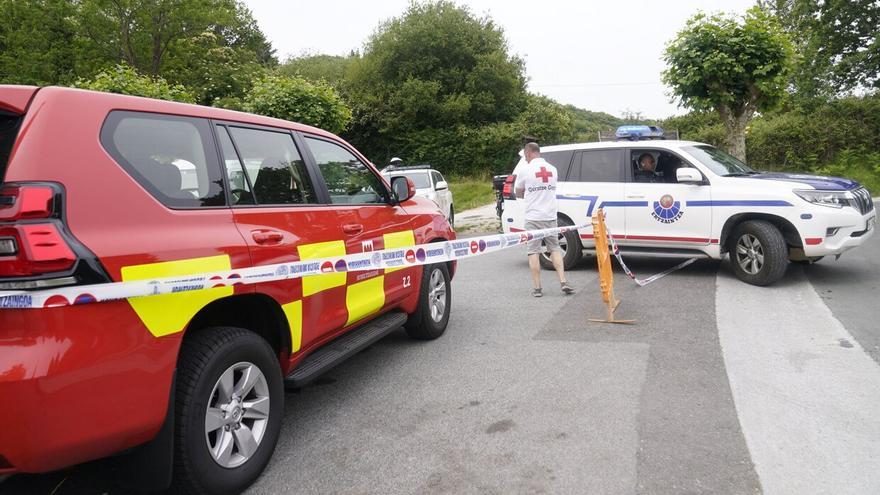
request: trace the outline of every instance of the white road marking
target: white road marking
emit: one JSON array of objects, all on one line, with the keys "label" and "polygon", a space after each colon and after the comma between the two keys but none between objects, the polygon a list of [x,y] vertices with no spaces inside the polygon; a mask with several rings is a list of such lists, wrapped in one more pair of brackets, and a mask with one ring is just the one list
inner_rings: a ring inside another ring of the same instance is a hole
[{"label": "white road marking", "polygon": [[737,411],[747,444],[765,494],[880,494],[880,369],[829,310],[799,269],[793,267],[782,282],[770,288],[754,287],[738,281],[723,268],[717,278],[716,313],[721,345]]}]

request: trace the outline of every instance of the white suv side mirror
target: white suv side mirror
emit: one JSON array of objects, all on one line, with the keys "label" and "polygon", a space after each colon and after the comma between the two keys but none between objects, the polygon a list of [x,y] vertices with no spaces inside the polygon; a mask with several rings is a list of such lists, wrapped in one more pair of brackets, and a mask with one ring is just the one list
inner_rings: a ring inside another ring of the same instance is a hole
[{"label": "white suv side mirror", "polygon": [[435,190],[444,190],[448,189],[448,185],[447,181],[438,181],[435,185]]},{"label": "white suv side mirror", "polygon": [[703,183],[703,178],[701,174],[697,169],[693,168],[678,168],[676,171],[676,178],[678,183],[694,183],[699,184]]}]

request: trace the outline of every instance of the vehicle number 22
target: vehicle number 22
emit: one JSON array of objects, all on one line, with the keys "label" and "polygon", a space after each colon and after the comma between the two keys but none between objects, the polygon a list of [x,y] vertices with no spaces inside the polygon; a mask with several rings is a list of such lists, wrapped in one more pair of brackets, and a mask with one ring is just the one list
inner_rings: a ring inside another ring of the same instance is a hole
[{"label": "vehicle number 22", "polygon": [[411,276],[407,276],[409,275],[403,277],[403,287],[406,288],[411,287]]}]

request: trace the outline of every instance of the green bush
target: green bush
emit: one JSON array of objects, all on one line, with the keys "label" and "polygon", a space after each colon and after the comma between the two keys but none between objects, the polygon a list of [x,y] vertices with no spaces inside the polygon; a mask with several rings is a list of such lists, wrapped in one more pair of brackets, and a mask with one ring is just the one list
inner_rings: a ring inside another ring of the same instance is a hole
[{"label": "green bush", "polygon": [[753,121],[747,144],[749,162],[757,167],[776,170],[811,170],[833,162],[843,150],[880,149],[880,93],[868,96],[841,98],[818,106],[809,112],[798,108],[766,115]]},{"label": "green bush", "polygon": [[341,133],[352,120],[352,112],[332,87],[323,83],[313,83],[297,77],[267,76],[255,82],[253,86],[244,99],[244,107],[246,111],[281,119],[308,124],[335,133]]},{"label": "green bush", "polygon": [[[860,181],[874,193],[880,193],[880,153],[880,93],[858,97],[846,97],[815,105],[808,110],[801,107],[793,107],[759,116],[753,120],[747,131],[747,161],[756,169],[776,171],[798,171],[843,176]],[[723,144],[724,129],[715,114],[694,112],[683,116],[672,117],[660,123],[664,128],[680,130],[682,139],[704,142],[715,145]]]},{"label": "green bush", "polygon": [[190,103],[196,102],[194,96],[184,87],[180,85],[172,85],[160,77],[153,78],[139,74],[135,69],[125,65],[118,65],[112,68],[102,71],[89,80],[78,80],[73,86],[84,89],[137,96]]},{"label": "green bush", "polygon": [[856,180],[867,188],[875,196],[880,194],[880,151],[874,150],[856,149],[858,150],[844,150],[838,154],[834,160],[826,165],[816,168],[815,172],[823,175],[840,176]]}]

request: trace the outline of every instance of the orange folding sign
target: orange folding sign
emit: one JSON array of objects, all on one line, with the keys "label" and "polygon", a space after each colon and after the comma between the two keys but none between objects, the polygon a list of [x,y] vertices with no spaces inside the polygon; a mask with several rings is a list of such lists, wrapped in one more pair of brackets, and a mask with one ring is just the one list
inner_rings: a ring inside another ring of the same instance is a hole
[{"label": "orange folding sign", "polygon": [[607,311],[606,319],[591,319],[588,321],[611,323],[633,323],[633,320],[615,320],[614,313],[620,302],[615,296],[613,286],[613,277],[607,232],[605,224],[605,217],[603,209],[599,208],[592,218],[593,231],[598,269],[599,283],[603,301],[606,305]]}]

